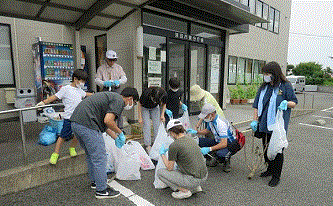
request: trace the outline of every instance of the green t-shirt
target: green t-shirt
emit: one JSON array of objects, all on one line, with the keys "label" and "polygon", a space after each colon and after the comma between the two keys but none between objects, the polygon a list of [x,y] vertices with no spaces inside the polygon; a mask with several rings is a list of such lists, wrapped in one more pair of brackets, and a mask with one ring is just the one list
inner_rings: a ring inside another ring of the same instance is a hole
[{"label": "green t-shirt", "polygon": [[103,132],[106,130],[106,126],[104,122],[105,115],[108,113],[112,113],[118,118],[121,114],[125,105],[125,104],[121,95],[117,93],[107,91],[105,92],[99,92],[82,100],[78,105],[71,116],[70,121],[75,122],[84,126],[91,129]]},{"label": "green t-shirt", "polygon": [[204,158],[198,145],[196,141],[189,137],[185,136],[175,140],[169,147],[169,151],[168,156],[169,161],[175,161],[179,167],[181,172],[182,172],[188,175],[194,176],[196,178],[202,179],[202,178],[206,177],[207,173],[207,167],[206,167]]}]

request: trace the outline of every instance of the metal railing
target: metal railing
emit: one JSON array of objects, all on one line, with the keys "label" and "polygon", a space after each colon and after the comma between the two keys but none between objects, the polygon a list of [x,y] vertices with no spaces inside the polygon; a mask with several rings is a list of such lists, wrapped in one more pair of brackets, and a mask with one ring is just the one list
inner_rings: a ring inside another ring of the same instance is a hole
[{"label": "metal railing", "polygon": [[41,106],[29,107],[17,109],[8,110],[0,111],[0,115],[5,114],[13,113],[18,112],[19,112],[20,127],[21,133],[22,145],[24,157],[24,161],[26,161],[27,156],[26,143],[26,138],[24,130],[24,126],[23,115],[22,113],[23,111],[34,110],[40,109],[48,107],[57,106],[63,106],[63,103],[60,103],[56,104],[49,104]]}]

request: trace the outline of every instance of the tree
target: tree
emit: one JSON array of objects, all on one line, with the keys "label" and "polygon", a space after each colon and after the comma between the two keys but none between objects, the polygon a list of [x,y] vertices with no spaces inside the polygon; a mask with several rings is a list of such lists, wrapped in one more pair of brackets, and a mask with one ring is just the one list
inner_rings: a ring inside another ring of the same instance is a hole
[{"label": "tree", "polygon": [[324,72],[322,69],[322,65],[319,64],[314,62],[309,62],[305,63],[302,63],[298,64],[295,68],[292,69],[292,73],[297,76],[305,76],[306,78],[306,84],[315,85],[322,85],[324,82]]}]

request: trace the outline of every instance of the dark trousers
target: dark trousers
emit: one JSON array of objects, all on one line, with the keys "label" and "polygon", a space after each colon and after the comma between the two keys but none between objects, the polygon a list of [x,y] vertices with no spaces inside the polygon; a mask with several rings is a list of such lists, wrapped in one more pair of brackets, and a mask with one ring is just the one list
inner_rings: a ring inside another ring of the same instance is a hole
[{"label": "dark trousers", "polygon": [[284,158],[283,151],[282,149],[282,153],[278,153],[275,158],[274,160],[270,161],[267,156],[267,150],[269,142],[271,138],[271,134],[267,133],[264,133],[264,135],[262,135],[262,140],[263,148],[267,148],[265,150],[264,156],[265,160],[266,163],[267,161],[268,165],[267,171],[272,174],[273,179],[274,178],[278,178],[279,179],[281,175],[283,164]]}]

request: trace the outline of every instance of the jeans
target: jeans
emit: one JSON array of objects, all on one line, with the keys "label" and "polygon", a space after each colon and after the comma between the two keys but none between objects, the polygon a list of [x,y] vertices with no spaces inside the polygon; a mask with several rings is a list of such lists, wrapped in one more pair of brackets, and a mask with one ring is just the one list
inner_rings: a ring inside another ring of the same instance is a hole
[{"label": "jeans", "polygon": [[[218,142],[214,141],[216,140],[208,137],[205,138],[199,138],[199,145],[200,149],[202,147],[210,147],[214,146],[218,144]],[[216,154],[220,160],[224,161],[226,158],[230,158],[230,153],[228,149],[227,148],[223,148],[221,149],[216,151]]]},{"label": "jeans", "polygon": [[77,123],[72,121],[71,125],[73,131],[80,143],[81,147],[85,150],[89,176],[90,180],[96,182],[96,191],[104,191],[107,187],[107,178],[106,167],[107,159],[105,145],[103,137],[101,131],[93,130]]},{"label": "jeans", "polygon": [[[151,146],[155,139],[157,135],[159,126],[160,124],[160,110],[159,106],[154,107],[156,108],[148,109],[142,106],[142,114],[143,126],[143,130],[144,142],[145,146]],[[151,120],[153,124],[153,138],[151,138]]]}]

